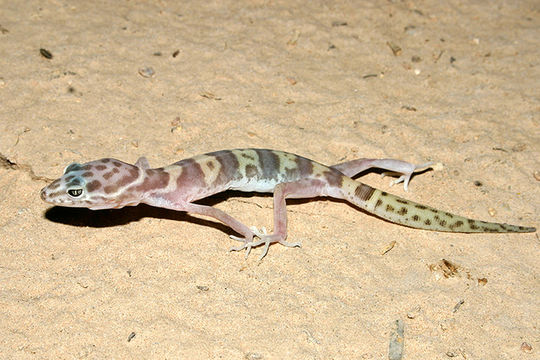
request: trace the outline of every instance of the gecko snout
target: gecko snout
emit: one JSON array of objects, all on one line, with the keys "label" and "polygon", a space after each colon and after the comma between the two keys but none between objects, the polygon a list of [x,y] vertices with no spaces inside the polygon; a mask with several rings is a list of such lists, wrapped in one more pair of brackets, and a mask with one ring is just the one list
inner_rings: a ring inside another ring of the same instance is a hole
[{"label": "gecko snout", "polygon": [[46,188],[42,188],[44,189],[41,189],[40,194],[41,199],[44,201],[46,200]]}]

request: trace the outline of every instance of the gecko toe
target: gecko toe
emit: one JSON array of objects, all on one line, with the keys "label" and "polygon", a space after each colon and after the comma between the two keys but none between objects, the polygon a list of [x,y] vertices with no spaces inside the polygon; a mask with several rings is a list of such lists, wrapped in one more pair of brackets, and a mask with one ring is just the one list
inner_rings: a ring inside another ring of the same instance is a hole
[{"label": "gecko toe", "polygon": [[230,238],[234,240],[242,242],[246,242],[246,239],[244,238],[232,235],[229,235]]},{"label": "gecko toe", "polygon": [[280,244],[287,247],[301,247],[301,243],[299,242],[293,242],[279,241]]}]

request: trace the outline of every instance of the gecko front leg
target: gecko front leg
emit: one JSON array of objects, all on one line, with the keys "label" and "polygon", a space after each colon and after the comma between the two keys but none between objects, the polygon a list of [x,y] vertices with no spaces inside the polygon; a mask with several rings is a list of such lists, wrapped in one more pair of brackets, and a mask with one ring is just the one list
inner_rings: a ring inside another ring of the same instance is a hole
[{"label": "gecko front leg", "polygon": [[282,183],[276,185],[274,190],[273,203],[274,225],[274,230],[272,234],[267,234],[266,229],[262,228],[262,232],[253,227],[252,230],[259,240],[247,242],[243,245],[232,249],[233,250],[239,250],[246,249],[248,253],[253,248],[264,244],[264,248],[259,260],[263,258],[267,254],[269,247],[272,243],[279,243],[284,246],[289,247],[299,247],[302,245],[298,242],[289,242],[285,241],[287,237],[287,223],[286,198],[311,198],[326,195],[326,189],[327,183],[317,179],[305,179],[294,182]]},{"label": "gecko front leg", "polygon": [[226,213],[219,209],[209,206],[180,201],[171,202],[160,199],[146,199],[145,203],[149,205],[170,209],[170,210],[183,211],[194,214],[197,214],[214,218],[233,229],[235,231],[243,236],[243,238],[232,237],[238,239],[247,243],[252,243],[254,236],[258,235],[250,229],[250,228]]}]

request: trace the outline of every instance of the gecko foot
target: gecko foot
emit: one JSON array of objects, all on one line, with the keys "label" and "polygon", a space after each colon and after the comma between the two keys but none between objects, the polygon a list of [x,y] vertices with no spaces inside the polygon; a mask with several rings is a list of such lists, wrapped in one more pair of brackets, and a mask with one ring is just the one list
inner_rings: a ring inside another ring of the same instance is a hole
[{"label": "gecko foot", "polygon": [[[248,257],[253,247],[256,247],[264,244],[263,252],[259,258],[260,261],[265,257],[268,251],[270,244],[277,242],[285,246],[290,247],[300,247],[302,243],[296,242],[292,243],[284,241],[279,239],[279,235],[273,234],[268,234],[266,228],[262,227],[260,231],[255,227],[250,227],[251,231],[253,232],[253,236],[249,239],[230,235],[231,238],[235,240],[245,242],[241,245],[236,247],[231,247],[228,251],[240,251],[246,249],[245,259]],[[258,236],[259,240],[254,241],[253,238]]]},{"label": "gecko foot", "polygon": [[400,175],[400,177],[390,182],[390,186],[403,182],[405,191],[408,191],[408,185],[410,180],[413,173],[417,171],[422,170],[431,166],[435,163],[429,162],[424,164],[418,165],[403,162],[401,165],[402,169],[399,171],[389,171],[381,173],[382,177],[389,176]]}]

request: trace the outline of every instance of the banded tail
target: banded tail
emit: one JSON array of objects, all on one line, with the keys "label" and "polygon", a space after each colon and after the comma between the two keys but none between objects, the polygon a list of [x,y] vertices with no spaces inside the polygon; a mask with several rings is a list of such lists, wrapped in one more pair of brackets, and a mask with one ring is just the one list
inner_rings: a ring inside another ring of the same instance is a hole
[{"label": "banded tail", "polygon": [[487,222],[478,220],[474,220],[410,201],[353,180],[353,184],[349,184],[348,188],[353,190],[348,192],[347,199],[355,204],[380,217],[395,223],[401,224],[409,227],[437,231],[467,233],[516,233],[535,232],[536,228],[501,223]]}]

